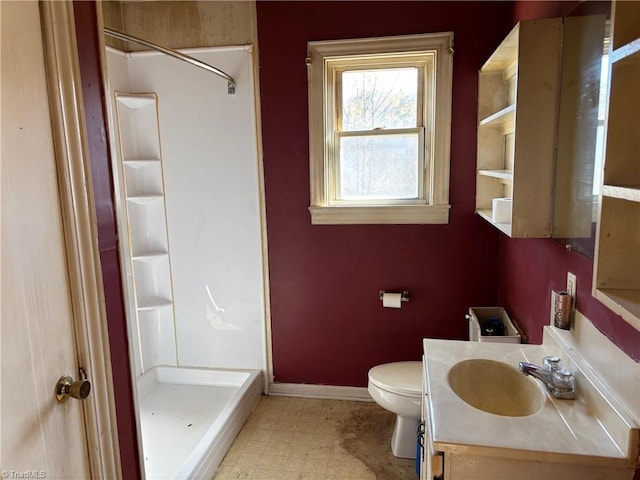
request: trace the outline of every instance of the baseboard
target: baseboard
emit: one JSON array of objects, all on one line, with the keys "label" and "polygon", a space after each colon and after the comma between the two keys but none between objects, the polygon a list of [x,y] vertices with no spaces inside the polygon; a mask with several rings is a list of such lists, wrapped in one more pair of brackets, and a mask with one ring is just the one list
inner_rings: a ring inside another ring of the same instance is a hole
[{"label": "baseboard", "polygon": [[327,385],[298,384],[286,383],[270,383],[268,390],[268,395],[275,396],[284,396],[323,399],[363,401],[373,401],[366,387],[333,386]]}]

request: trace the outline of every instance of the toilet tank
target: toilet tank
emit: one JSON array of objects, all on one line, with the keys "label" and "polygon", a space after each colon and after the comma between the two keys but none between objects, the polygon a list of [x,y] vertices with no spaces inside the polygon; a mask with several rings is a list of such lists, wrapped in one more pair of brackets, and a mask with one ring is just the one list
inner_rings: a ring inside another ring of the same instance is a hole
[{"label": "toilet tank", "polygon": [[[505,309],[501,307],[470,307],[467,317],[469,321],[469,341],[505,343],[521,343],[521,336],[518,330],[514,325]],[[497,323],[497,327],[491,332],[491,326]]]}]

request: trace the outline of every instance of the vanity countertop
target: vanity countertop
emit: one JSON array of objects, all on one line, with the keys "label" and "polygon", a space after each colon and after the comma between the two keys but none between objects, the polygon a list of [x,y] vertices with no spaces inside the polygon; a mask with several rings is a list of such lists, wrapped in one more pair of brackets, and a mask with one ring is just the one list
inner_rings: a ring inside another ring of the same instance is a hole
[{"label": "vanity countertop", "polygon": [[634,464],[637,450],[637,431],[616,417],[613,407],[609,410],[609,403],[594,397],[593,389],[587,386],[588,380],[577,373],[577,398],[573,400],[561,400],[553,398],[539,381],[535,381],[545,393],[544,406],[535,414],[521,417],[501,416],[476,409],[457,396],[449,385],[448,374],[451,367],[463,360],[479,358],[504,362],[517,368],[518,362],[524,361],[542,365],[543,356],[558,355],[557,349],[547,345],[509,344],[429,339],[424,339],[425,389],[430,401],[431,435],[435,450],[453,453],[464,453],[544,461],[577,463],[624,468]]}]

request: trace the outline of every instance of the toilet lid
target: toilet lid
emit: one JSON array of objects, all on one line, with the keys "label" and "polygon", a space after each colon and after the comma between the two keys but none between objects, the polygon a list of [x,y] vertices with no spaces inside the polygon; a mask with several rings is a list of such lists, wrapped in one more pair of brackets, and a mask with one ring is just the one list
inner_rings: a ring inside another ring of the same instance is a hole
[{"label": "toilet lid", "polygon": [[422,382],[421,376],[422,372],[422,362],[418,361],[407,361],[405,362],[397,362],[379,365],[374,367],[369,370],[368,376],[371,383],[380,388],[396,393],[413,396],[421,396]]}]

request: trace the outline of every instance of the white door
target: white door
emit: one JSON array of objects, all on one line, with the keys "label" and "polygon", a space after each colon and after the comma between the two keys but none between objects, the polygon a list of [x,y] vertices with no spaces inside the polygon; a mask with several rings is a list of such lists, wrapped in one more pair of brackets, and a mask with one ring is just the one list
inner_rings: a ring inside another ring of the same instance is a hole
[{"label": "white door", "polygon": [[39,7],[37,2],[1,1],[0,6],[1,34],[1,259],[1,417],[0,470],[3,478],[90,479],[82,401],[71,399],[63,404],[57,402],[54,395],[55,384],[64,373],[78,379],[78,364],[71,307],[70,292],[45,73]]}]

